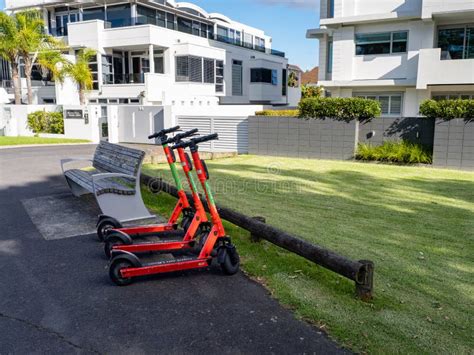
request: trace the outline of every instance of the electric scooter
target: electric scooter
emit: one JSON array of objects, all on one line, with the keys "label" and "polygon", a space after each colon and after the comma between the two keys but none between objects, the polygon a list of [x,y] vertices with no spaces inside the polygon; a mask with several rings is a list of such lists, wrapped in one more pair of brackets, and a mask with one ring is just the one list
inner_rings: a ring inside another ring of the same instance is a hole
[{"label": "electric scooter", "polygon": [[[110,230],[117,230],[122,231],[129,235],[131,238],[145,234],[176,231],[178,227],[177,223],[180,216],[183,215],[181,226],[183,230],[187,230],[194,216],[194,211],[190,206],[189,202],[183,189],[181,181],[176,168],[174,156],[168,145],[168,134],[179,131],[180,127],[176,126],[171,128],[162,130],[148,137],[150,139],[159,138],[172,173],[173,178],[178,189],[179,199],[167,223],[163,224],[124,228],[120,221],[112,217],[104,215],[99,216],[97,227],[97,236],[100,241],[104,241],[107,235]],[[198,130],[196,129],[182,134],[176,139],[182,139],[196,134]],[[177,232],[183,234],[182,230]]]},{"label": "electric scooter", "polygon": [[[186,249],[194,246],[193,240],[209,228],[208,218],[197,189],[195,181],[191,172],[193,169],[193,165],[189,156],[183,147],[177,147],[176,149],[193,198],[194,206],[194,215],[188,227],[180,234],[157,230],[157,226],[147,226],[123,228],[112,229],[108,231],[105,239],[104,250],[106,257],[110,258],[112,250],[121,250],[135,253],[155,251],[159,251],[163,241],[146,241],[147,237],[163,237],[168,238],[172,236],[173,240],[166,239],[166,243],[172,243],[176,249]],[[173,166],[176,159],[173,150],[167,146],[172,143],[178,144],[185,138],[195,135],[198,130],[195,129],[188,132],[179,134],[171,138],[162,137],[162,142],[169,154],[169,161],[173,161]],[[177,185],[179,200],[188,200],[184,191],[178,175],[175,179]],[[140,241],[135,242],[133,238],[140,238]],[[173,212],[173,217],[177,214]]]},{"label": "electric scooter", "polygon": [[[175,145],[174,149],[190,147],[194,164],[197,175],[204,191],[209,210],[211,216],[212,226],[202,237],[199,241],[199,249],[194,256],[186,256],[163,261],[148,263],[142,262],[138,256],[130,252],[121,250],[112,250],[112,258],[109,265],[109,275],[112,281],[117,285],[121,286],[130,285],[135,277],[147,275],[158,274],[176,271],[205,268],[211,265],[212,260],[216,258],[225,274],[232,275],[238,272],[240,264],[240,259],[236,249],[232,243],[230,237],[226,235],[221,219],[217,210],[213,196],[208,182],[209,174],[205,162],[200,158],[199,153],[198,144],[213,140],[218,139],[218,134],[214,134],[206,136],[192,139],[188,142],[182,142]],[[176,249],[174,243],[169,243],[163,242],[159,250],[171,252]]]}]

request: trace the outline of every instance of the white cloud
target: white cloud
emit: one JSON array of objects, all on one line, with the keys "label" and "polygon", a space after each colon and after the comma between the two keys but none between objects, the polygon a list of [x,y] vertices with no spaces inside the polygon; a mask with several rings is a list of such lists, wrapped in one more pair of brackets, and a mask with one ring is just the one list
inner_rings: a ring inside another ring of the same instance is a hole
[{"label": "white cloud", "polygon": [[257,2],[268,5],[281,5],[291,7],[305,8],[318,9],[319,7],[319,0],[257,0]]}]

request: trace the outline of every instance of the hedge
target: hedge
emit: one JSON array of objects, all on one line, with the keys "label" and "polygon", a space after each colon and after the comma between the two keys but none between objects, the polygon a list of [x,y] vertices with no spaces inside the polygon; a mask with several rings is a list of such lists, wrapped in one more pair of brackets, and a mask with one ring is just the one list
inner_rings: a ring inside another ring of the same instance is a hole
[{"label": "hedge", "polygon": [[356,119],[363,120],[370,119],[381,115],[381,107],[379,101],[360,98],[307,98],[300,101],[299,106],[300,118],[331,118],[349,121]]},{"label": "hedge", "polygon": [[369,144],[359,144],[356,155],[356,159],[368,161],[377,161],[398,163],[411,164],[421,163],[424,164],[432,164],[432,151],[431,149],[420,144],[415,144],[403,140],[398,142],[385,141],[381,146],[373,146]]},{"label": "hedge", "polygon": [[431,118],[437,118],[441,119],[448,120],[456,118],[462,118],[472,120],[474,119],[474,100],[469,100],[458,99],[454,100],[427,100],[423,101],[420,107],[420,113],[424,116]]},{"label": "hedge", "polygon": [[299,110],[262,110],[264,111],[259,111],[254,114],[257,116],[275,116],[294,117],[298,117],[299,115]]},{"label": "hedge", "polygon": [[41,133],[64,134],[64,121],[62,112],[57,112],[35,111],[37,112],[30,113],[27,118],[28,126],[35,134]]}]

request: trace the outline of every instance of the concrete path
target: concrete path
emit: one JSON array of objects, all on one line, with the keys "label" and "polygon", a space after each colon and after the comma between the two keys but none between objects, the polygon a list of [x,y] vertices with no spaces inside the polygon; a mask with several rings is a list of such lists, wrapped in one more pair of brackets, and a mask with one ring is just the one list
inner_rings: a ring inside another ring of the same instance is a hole
[{"label": "concrete path", "polygon": [[67,157],[92,156],[94,146],[63,146],[56,147],[20,148],[0,151],[0,265],[2,277],[0,291],[0,353],[243,353],[343,353],[338,347],[323,334],[307,324],[298,320],[269,296],[266,290],[241,274],[231,277],[223,276],[219,270],[183,273],[156,277],[122,288],[111,285],[107,275],[107,262],[104,258],[101,246],[91,235],[45,240],[28,215],[22,202],[34,198],[65,195],[69,191],[61,175],[59,160]]}]

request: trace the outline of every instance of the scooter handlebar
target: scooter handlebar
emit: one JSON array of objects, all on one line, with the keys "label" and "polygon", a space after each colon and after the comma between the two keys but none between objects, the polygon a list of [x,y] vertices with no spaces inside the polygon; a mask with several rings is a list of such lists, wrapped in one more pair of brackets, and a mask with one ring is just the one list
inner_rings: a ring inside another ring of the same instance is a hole
[{"label": "scooter handlebar", "polygon": [[164,129],[149,136],[148,135],[148,139],[152,139],[164,136],[164,135],[178,131],[180,128],[180,126],[176,126],[168,129]]},{"label": "scooter handlebar", "polygon": [[163,144],[178,143],[182,141],[182,139],[194,136],[195,135],[196,135],[199,130],[197,129],[192,129],[192,130],[182,133],[178,134],[173,137],[170,138],[163,142],[161,143]]},{"label": "scooter handlebar", "polygon": [[218,140],[218,135],[219,134],[216,133],[205,136],[191,139],[191,140],[184,142],[177,143],[177,144],[172,147],[172,149],[182,148],[186,148],[191,146],[195,146],[198,144],[213,140]]}]

